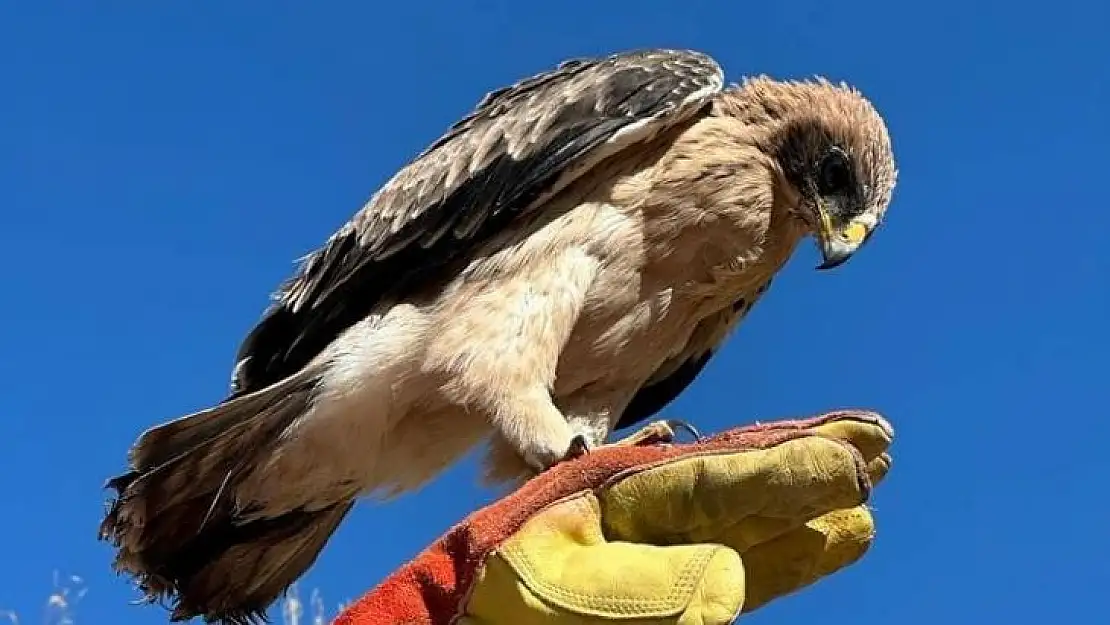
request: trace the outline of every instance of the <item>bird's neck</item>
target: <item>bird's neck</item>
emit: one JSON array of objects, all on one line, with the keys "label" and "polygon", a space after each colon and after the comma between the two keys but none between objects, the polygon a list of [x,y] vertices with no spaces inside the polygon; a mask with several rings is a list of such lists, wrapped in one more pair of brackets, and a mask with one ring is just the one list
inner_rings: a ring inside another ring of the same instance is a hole
[{"label": "bird's neck", "polygon": [[648,238],[673,249],[693,250],[692,257],[683,261],[701,265],[705,282],[720,286],[763,281],[783,266],[805,233],[801,224],[791,213],[791,205],[798,200],[790,194],[775,159],[763,149],[764,131],[732,116],[708,116],[697,121],[676,136],[671,147],[654,167],[652,184],[644,205],[648,224],[656,224],[661,231],[649,234]]}]

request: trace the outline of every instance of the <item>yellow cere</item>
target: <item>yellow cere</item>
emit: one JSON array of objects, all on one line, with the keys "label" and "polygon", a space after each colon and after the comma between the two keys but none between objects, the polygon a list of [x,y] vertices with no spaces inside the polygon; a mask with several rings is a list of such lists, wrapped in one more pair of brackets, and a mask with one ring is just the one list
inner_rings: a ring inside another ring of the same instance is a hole
[{"label": "yellow cere", "polygon": [[857,245],[863,240],[867,233],[867,228],[861,223],[857,221],[854,221],[849,223],[843,231],[841,236],[849,243],[853,245]]}]

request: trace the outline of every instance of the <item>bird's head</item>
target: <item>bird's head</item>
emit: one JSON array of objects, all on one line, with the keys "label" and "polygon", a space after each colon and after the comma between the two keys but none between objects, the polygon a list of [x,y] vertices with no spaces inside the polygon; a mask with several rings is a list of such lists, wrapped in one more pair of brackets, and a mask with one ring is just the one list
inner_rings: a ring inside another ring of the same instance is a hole
[{"label": "bird's head", "polygon": [[836,85],[824,80],[784,82],[757,77],[741,87],[752,95],[773,129],[767,146],[777,163],[793,198],[791,212],[815,239],[824,260],[817,269],[830,269],[842,265],[868,241],[882,222],[890,202],[897,175],[889,136],[884,122],[871,103],[857,91],[845,85]]}]

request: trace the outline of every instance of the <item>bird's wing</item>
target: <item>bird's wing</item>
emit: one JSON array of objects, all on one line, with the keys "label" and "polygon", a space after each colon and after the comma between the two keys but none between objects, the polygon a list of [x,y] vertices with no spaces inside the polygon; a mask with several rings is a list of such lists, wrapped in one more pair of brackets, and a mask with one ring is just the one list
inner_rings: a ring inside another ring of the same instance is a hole
[{"label": "bird's wing", "polygon": [[630,145],[647,139],[697,113],[723,86],[723,71],[713,59],[695,51],[645,50],[589,59],[576,59],[487,95],[474,110],[384,185],[354,217],[321,248],[306,258],[295,275],[278,290],[274,303],[241,345],[232,382],[233,397],[272,384],[302,368],[344,330],[366,316],[382,297],[437,277],[435,272],[542,205],[544,200],[605,158]]},{"label": "bird's wing", "polygon": [[683,350],[677,355],[665,361],[641,387],[622,413],[614,428],[618,430],[635,425],[654,416],[679,396],[700,374],[750,307],[750,303],[740,299],[736,304],[711,315],[699,322]]}]

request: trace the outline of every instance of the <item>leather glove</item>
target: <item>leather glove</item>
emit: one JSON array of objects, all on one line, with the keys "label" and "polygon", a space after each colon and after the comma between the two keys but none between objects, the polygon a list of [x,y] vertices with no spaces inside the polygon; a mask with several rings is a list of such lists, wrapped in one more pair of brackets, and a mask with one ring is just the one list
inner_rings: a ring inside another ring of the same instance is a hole
[{"label": "leather glove", "polygon": [[462,625],[591,624],[630,622],[637,624],[726,624],[776,598],[794,592],[858,560],[871,544],[875,525],[866,503],[873,484],[884,477],[890,465],[891,426],[873,412],[844,411],[807,419],[736,428],[694,443],[601,448],[549,469],[506,497],[474,513],[340,614],[335,625],[454,624]]}]

